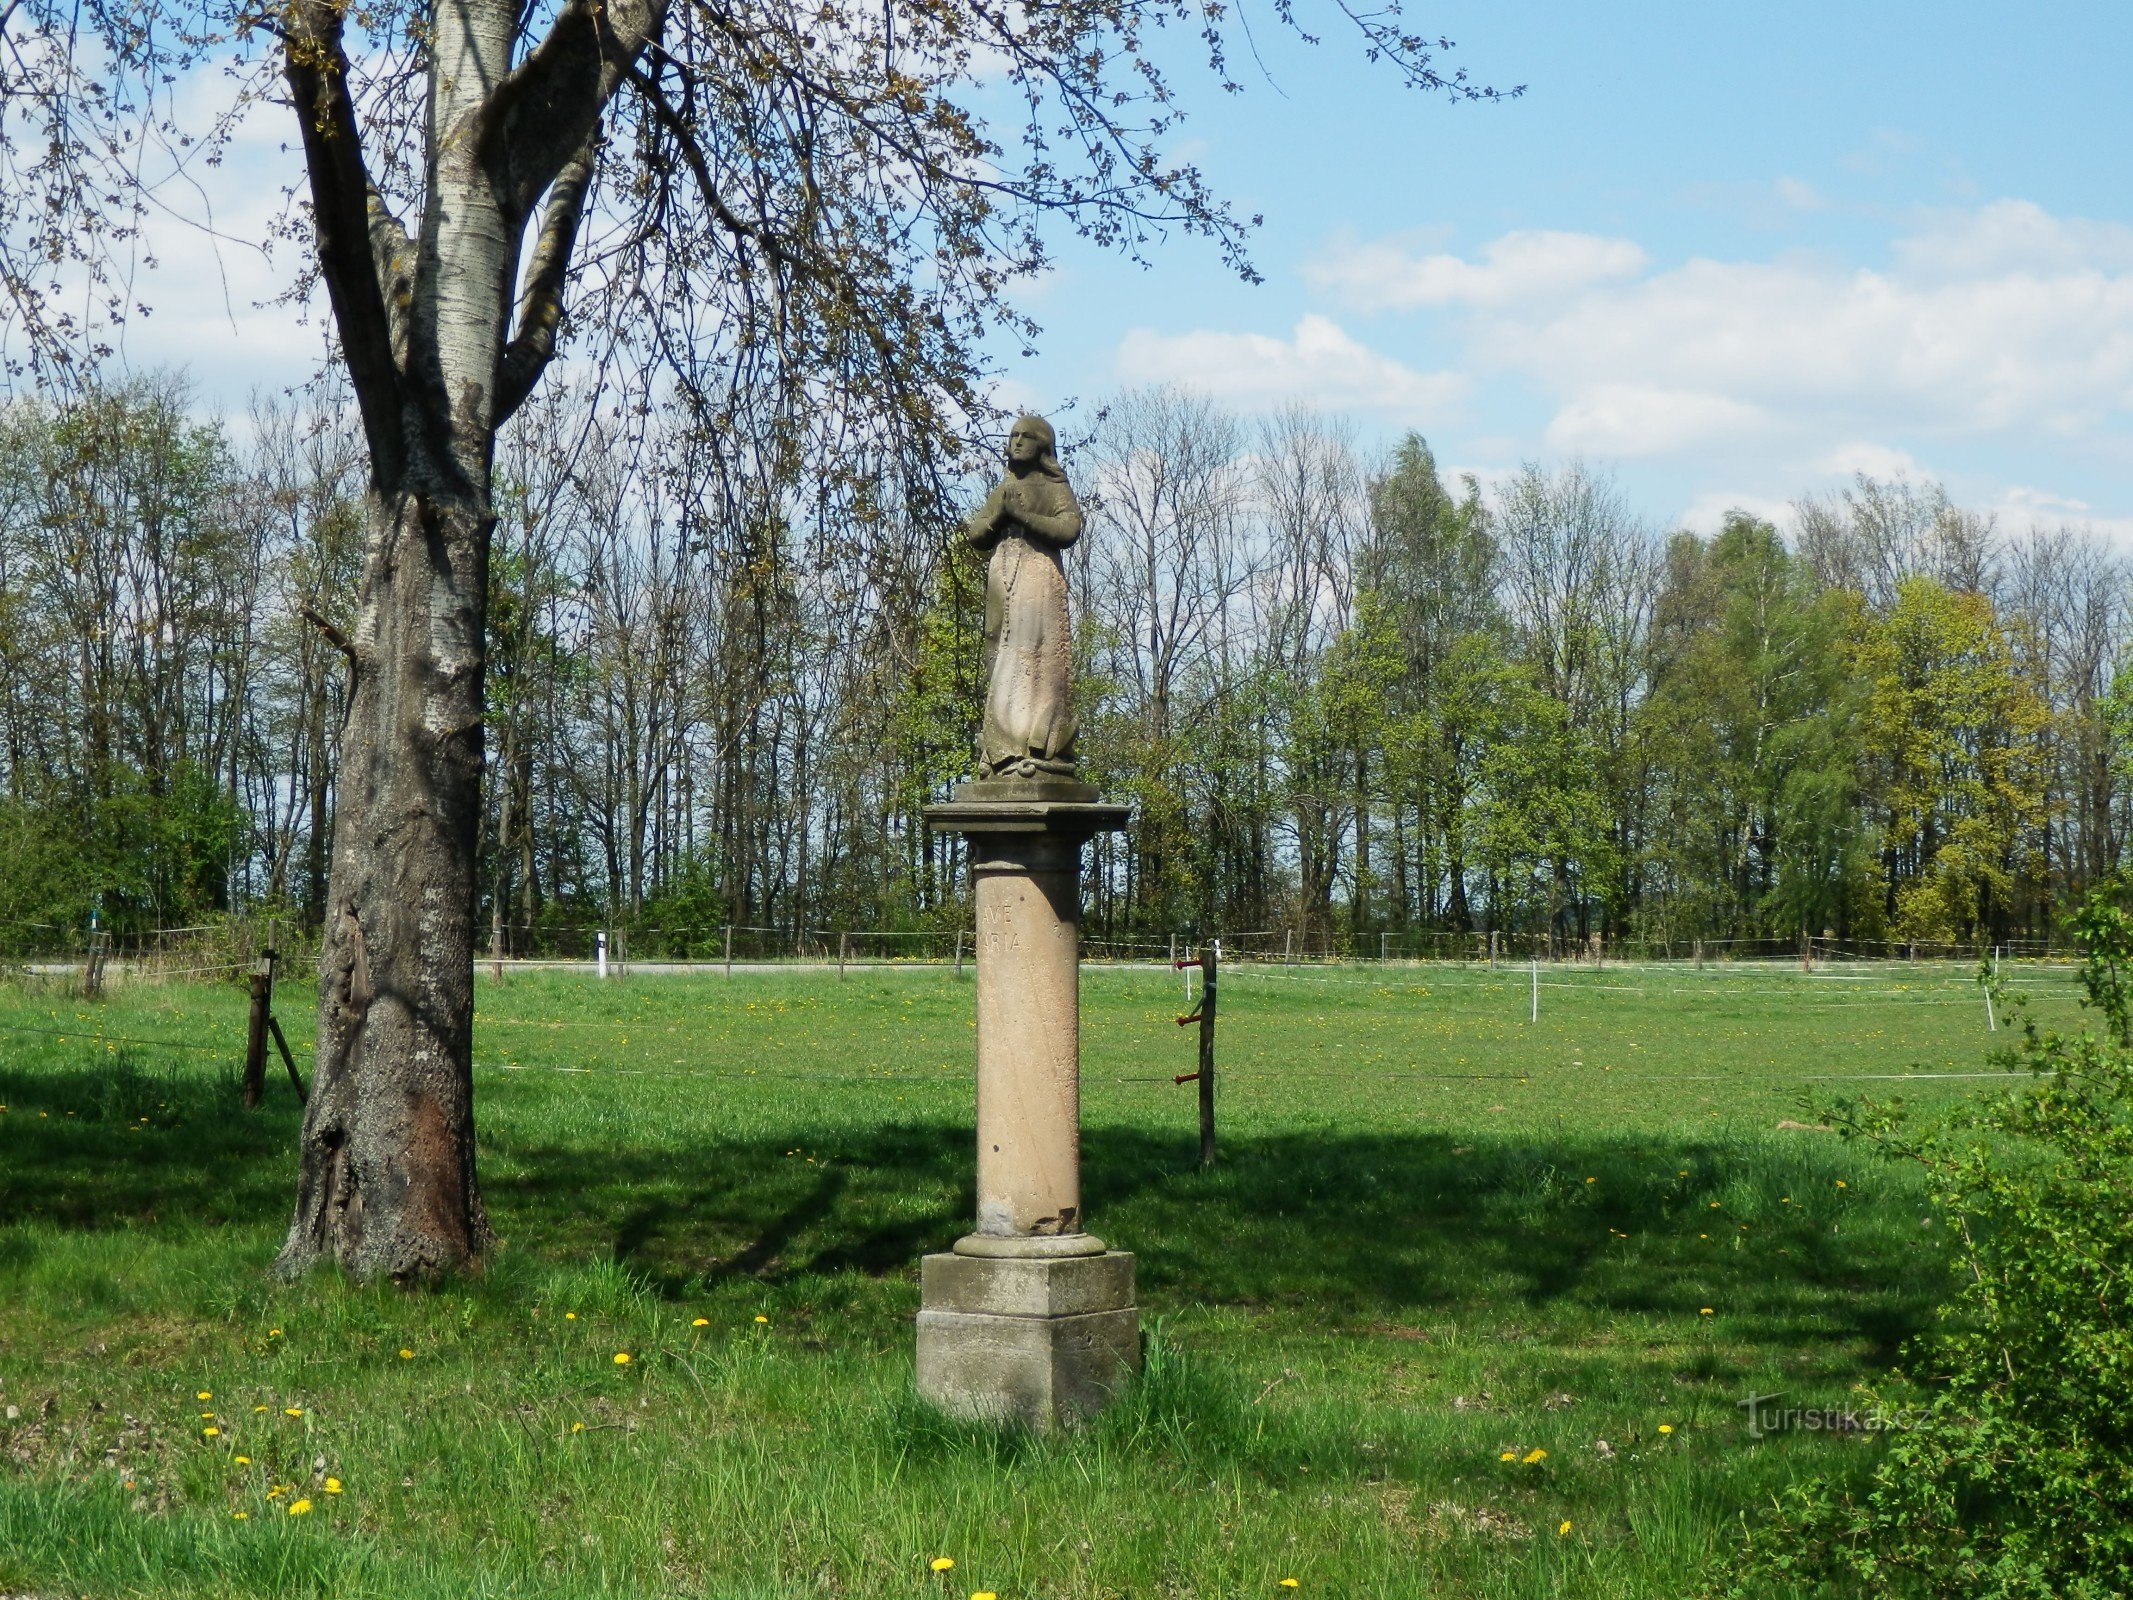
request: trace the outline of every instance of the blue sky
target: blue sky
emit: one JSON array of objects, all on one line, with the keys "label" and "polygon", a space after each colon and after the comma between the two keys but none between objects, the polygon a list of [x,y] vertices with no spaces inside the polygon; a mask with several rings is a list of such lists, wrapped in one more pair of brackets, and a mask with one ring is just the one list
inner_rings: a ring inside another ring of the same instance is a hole
[{"label": "blue sky", "polygon": [[[1325,0],[1300,0],[1323,43],[1305,48],[1253,13],[1266,75],[1238,50],[1243,96],[1221,97],[1187,57],[1176,70],[1192,114],[1181,145],[1241,212],[1265,214],[1253,251],[1265,283],[1239,284],[1202,240],[1169,239],[1148,271],[1068,241],[1029,301],[1048,327],[1042,355],[1007,372],[1003,394],[1050,409],[1134,382],[1184,382],[1248,411],[1293,397],[1352,417],[1372,445],[1418,428],[1446,465],[1491,479],[1526,461],[1582,457],[1611,469],[1654,524],[1710,527],[1729,504],[1781,516],[1792,498],[1842,485],[1854,470],[1933,477],[2010,525],[2075,520],[2133,537],[2133,197],[2125,178],[2133,116],[2123,79],[2133,52],[2133,6],[2103,4],[1792,0],[1792,4],[1411,2],[1409,24],[1460,42],[1452,58],[1481,81],[1528,88],[1508,104],[1455,105],[1401,91],[1390,73],[1367,65]],[[158,314],[127,331],[130,360],[189,364],[204,398],[239,412],[252,385],[297,376],[319,346],[283,309],[256,307],[280,276],[245,250],[172,233],[158,241],[166,269],[144,284]],[[265,228],[284,129],[255,128],[217,219],[239,241]]]},{"label": "blue sky", "polygon": [[1935,477],[2008,523],[2086,521],[2133,533],[2128,414],[2133,398],[2133,212],[2125,172],[2133,125],[2123,66],[2133,55],[2133,6],[1796,0],[1788,5],[1460,3],[1410,15],[1459,41],[1454,58],[1484,82],[1528,85],[1516,102],[1454,106],[1403,93],[1327,26],[1321,46],[1265,49],[1276,89],[1247,66],[1244,97],[1203,97],[1187,137],[1217,187],[1267,218],[1254,253],[1267,281],[1255,289],[1224,280],[1210,250],[1180,238],[1145,272],[1074,249],[1038,304],[1050,327],[1044,360],[1015,376],[1031,400],[1096,395],[1124,380],[1189,382],[1251,409],[1292,391],[1355,417],[1370,440],[1418,427],[1445,463],[1490,475],[1576,453],[1613,469],[1648,518],[1709,527],[1730,503],[1781,515],[1791,498],[1843,484],[1853,470]]}]

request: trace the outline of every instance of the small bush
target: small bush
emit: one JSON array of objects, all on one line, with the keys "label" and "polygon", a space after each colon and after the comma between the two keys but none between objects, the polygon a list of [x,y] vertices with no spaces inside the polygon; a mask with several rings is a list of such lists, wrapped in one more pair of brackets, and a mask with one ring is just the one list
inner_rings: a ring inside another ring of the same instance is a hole
[{"label": "small bush", "polygon": [[2042,1030],[2018,1009],[2020,1042],[1994,1060],[2036,1073],[2035,1081],[1926,1122],[1864,1100],[1834,1108],[1846,1134],[1924,1170],[1959,1286],[1932,1331],[1906,1353],[1905,1372],[1920,1395],[1875,1397],[1910,1416],[1863,1479],[1820,1478],[1797,1488],[1751,1531],[1732,1595],[1767,1594],[1772,1578],[1835,1594],[1972,1596],[1979,1600],[2101,1600],[2133,1591],[2133,1187],[2133,917],[2099,891],[2071,921],[2084,950],[2085,1027],[2071,1034]]}]

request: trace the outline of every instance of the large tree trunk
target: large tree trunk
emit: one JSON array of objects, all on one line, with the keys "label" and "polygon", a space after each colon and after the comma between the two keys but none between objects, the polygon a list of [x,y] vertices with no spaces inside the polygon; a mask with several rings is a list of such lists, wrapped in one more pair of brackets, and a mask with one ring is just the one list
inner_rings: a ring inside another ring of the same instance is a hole
[{"label": "large tree trunk", "polygon": [[297,1206],[277,1267],[290,1275],[329,1259],[360,1278],[418,1279],[465,1266],[492,1241],[475,1180],[471,1069],[471,1019],[483,734],[484,609],[490,514],[472,493],[444,488],[449,473],[416,473],[424,486],[370,494],[365,507],[369,548],[341,763],[322,963],[317,1068],[304,1124]]},{"label": "large tree trunk", "polygon": [[[360,1278],[418,1279],[448,1273],[476,1259],[492,1240],[476,1185],[470,1053],[483,740],[485,613],[495,435],[552,358],[565,278],[594,164],[601,107],[664,18],[664,0],[563,0],[544,38],[512,65],[520,11],[510,0],[439,0],[432,24],[421,219],[412,234],[389,210],[365,167],[343,38],[348,12],[333,0],[291,0],[283,61],[302,131],[321,266],[370,451],[365,577],[354,637],[332,635],[351,661],[323,939],[317,1067],[302,1138],[297,1204],[277,1268],[287,1275],[330,1260]],[[538,203],[543,219],[519,273],[526,222]],[[513,284],[518,283],[517,334],[509,336]]]}]

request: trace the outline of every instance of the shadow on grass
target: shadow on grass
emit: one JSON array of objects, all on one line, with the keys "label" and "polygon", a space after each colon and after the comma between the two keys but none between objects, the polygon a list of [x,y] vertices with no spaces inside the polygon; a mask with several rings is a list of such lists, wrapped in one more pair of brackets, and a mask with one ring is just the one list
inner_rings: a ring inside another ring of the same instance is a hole
[{"label": "shadow on grass", "polygon": [[[1087,1201],[1100,1233],[1137,1252],[1144,1305],[1218,1304],[1411,1334],[1414,1323],[1473,1315],[1499,1327],[1625,1316],[1695,1317],[1704,1304],[1722,1308],[1730,1336],[1792,1349],[1829,1337],[1862,1342],[1883,1361],[1918,1327],[1943,1286],[1938,1253],[1918,1248],[1918,1210],[1908,1191],[1828,1139],[1730,1144],[1681,1138],[1300,1133],[1231,1140],[1213,1172],[1193,1170],[1183,1140],[1121,1125],[1086,1131]],[[916,1258],[949,1245],[972,1215],[970,1131],[941,1122],[902,1122],[827,1133],[797,1124],[773,1135],[621,1150],[492,1134],[483,1146],[485,1198],[512,1252],[553,1261],[614,1258],[670,1298],[740,1277],[796,1288],[873,1279],[885,1295],[909,1297]],[[31,1221],[64,1229],[240,1226],[277,1236],[290,1204],[298,1113],[292,1102],[243,1113],[234,1082],[161,1073],[119,1056],[63,1071],[0,1070],[0,1225]]]}]

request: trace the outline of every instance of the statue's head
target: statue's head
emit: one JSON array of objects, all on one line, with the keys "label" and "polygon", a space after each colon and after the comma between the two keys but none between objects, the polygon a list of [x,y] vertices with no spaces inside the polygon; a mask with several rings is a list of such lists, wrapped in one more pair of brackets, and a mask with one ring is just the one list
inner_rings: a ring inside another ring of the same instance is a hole
[{"label": "statue's head", "polygon": [[1009,433],[1006,448],[1007,462],[1011,469],[1019,471],[1036,470],[1057,479],[1065,476],[1056,456],[1056,435],[1050,424],[1043,417],[1025,413],[1016,419]]}]

